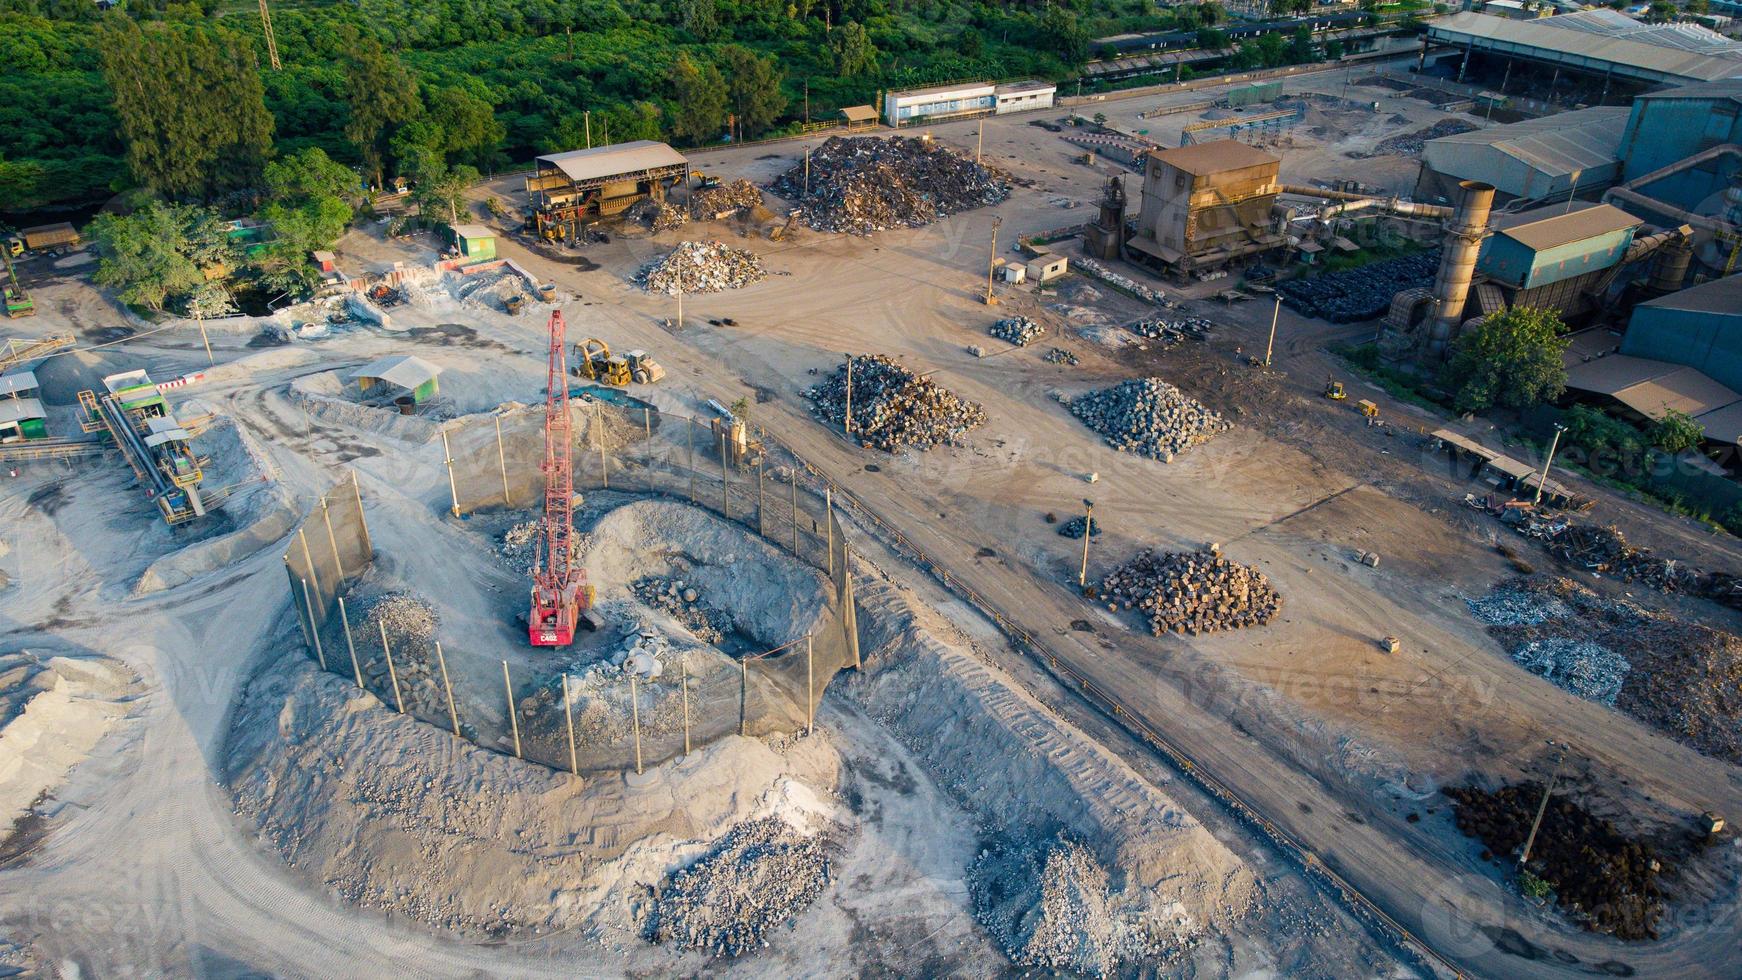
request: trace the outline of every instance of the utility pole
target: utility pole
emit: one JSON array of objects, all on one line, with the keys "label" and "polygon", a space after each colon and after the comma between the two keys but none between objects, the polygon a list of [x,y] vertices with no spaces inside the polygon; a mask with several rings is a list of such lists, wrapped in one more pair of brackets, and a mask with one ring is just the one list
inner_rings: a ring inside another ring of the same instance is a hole
[{"label": "utility pole", "polygon": [[1536,813],[1533,823],[1517,865],[1522,870],[1526,866],[1549,801],[1553,791],[1564,756],[1564,747],[1557,747],[1557,754],[1555,766]]},{"label": "utility pole", "polygon": [[811,167],[811,147],[807,145],[805,151],[803,192],[803,196],[808,199]]},{"label": "utility pole", "polygon": [[1086,588],[1086,576],[1089,553],[1090,541],[1093,529],[1092,517],[1093,501],[1084,497],[1083,502],[1085,506],[1085,522],[1083,538],[1084,542],[1083,555],[1079,575],[1079,588]]},{"label": "utility pole", "polygon": [[978,121],[976,152],[975,161],[977,165],[981,163],[982,159],[984,123],[984,119],[982,116]]},{"label": "utility pole", "polygon": [[851,434],[852,410],[852,356],[849,351],[846,355],[846,379],[844,432],[850,440]]},{"label": "utility pole", "polygon": [[683,320],[683,292],[680,278],[680,280],[677,284],[677,307],[676,320],[674,323],[674,329],[682,330]]},{"label": "utility pole", "polygon": [[1280,312],[1280,296],[1278,296],[1273,307],[1273,316],[1269,332],[1264,365],[1267,369],[1272,363],[1273,344]]},{"label": "utility pole", "polygon": [[1533,506],[1540,505],[1553,457],[1558,446],[1558,440],[1567,427],[1562,424],[1556,422],[1554,435],[1551,441],[1551,446],[1546,459],[1533,502]]},{"label": "utility pole", "polygon": [[591,150],[590,121],[590,109],[583,112],[586,148]]},{"label": "utility pole", "polygon": [[993,284],[997,250],[997,234],[1002,221],[1001,217],[995,216],[992,227],[986,288],[984,299],[985,306],[996,305],[997,300],[993,293]]}]

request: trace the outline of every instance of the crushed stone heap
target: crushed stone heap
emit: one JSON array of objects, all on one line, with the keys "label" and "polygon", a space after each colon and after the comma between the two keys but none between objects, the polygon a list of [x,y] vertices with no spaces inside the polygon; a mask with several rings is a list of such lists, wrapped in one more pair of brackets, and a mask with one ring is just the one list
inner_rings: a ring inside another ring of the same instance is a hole
[{"label": "crushed stone heap", "polygon": [[825,837],[803,835],[775,816],[740,823],[698,862],[672,872],[655,895],[643,931],[650,941],[706,951],[709,955],[734,957],[760,950],[765,933],[795,917],[815,900],[829,883],[831,871]]},{"label": "crushed stone heap", "polygon": [[1156,553],[1146,548],[1129,562],[1110,573],[1102,581],[1099,591],[1111,610],[1134,607],[1149,619],[1153,635],[1159,636],[1169,631],[1193,635],[1268,623],[1279,611],[1283,601],[1262,572],[1211,552]]},{"label": "crushed stone heap", "polygon": [[680,291],[687,293],[709,293],[741,288],[763,280],[768,275],[761,259],[753,253],[716,241],[682,243],[666,256],[643,267],[636,275],[636,281],[649,292],[674,295]]},{"label": "crushed stone heap", "polygon": [[998,320],[989,328],[988,333],[995,338],[1006,341],[1019,347],[1026,347],[1045,333],[1045,327],[1030,318],[1019,315]]},{"label": "crushed stone heap", "polygon": [[689,200],[690,215],[697,221],[715,220],[732,216],[743,210],[749,210],[762,206],[764,202],[762,191],[747,179],[740,179],[730,183],[694,191]]},{"label": "crushed stone heap", "polygon": [[1067,402],[1070,411],[1104,438],[1115,449],[1166,462],[1187,449],[1205,442],[1230,426],[1219,415],[1184,394],[1176,387],[1157,378],[1127,380],[1114,387],[1080,396]]},{"label": "crushed stone heap", "polygon": [[1128,326],[1127,330],[1141,338],[1161,341],[1162,350],[1170,349],[1189,338],[1199,340],[1207,339],[1214,324],[1205,318],[1188,316],[1180,318],[1150,317],[1139,320]]},{"label": "crushed stone heap", "polygon": [[[958,445],[967,432],[987,421],[985,412],[978,404],[962,399],[947,389],[917,375],[883,354],[852,356],[852,433],[862,445],[893,453],[909,448],[924,450],[940,445]],[[838,427],[846,422],[847,365],[843,366],[806,392],[821,420]]]},{"label": "crushed stone heap", "polygon": [[924,226],[944,216],[1003,202],[1012,191],[1009,175],[978,163],[938,144],[911,137],[836,137],[828,139],[810,155],[809,194],[805,194],[805,166],[802,161],[775,179],[770,188],[781,197],[796,202],[806,223],[816,230],[863,235],[892,228]]}]

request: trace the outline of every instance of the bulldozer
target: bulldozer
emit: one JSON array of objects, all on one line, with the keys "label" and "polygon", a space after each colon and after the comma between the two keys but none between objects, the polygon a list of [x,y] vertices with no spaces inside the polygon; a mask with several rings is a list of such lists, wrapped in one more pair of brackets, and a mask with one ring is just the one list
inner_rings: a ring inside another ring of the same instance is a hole
[{"label": "bulldozer", "polygon": [[651,384],[662,380],[666,374],[665,370],[646,350],[632,350],[623,355],[613,355],[608,345],[599,338],[588,338],[575,345],[576,364],[572,370],[584,379],[615,387],[627,387],[632,383]]},{"label": "bulldozer", "polygon": [[1323,392],[1323,397],[1340,402],[1348,397],[1343,382],[1335,379],[1327,379]]}]

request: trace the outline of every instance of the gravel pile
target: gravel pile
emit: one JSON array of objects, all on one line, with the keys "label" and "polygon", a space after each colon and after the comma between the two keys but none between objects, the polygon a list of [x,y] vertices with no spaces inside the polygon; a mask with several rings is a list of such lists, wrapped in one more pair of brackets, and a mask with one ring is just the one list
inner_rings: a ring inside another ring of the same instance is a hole
[{"label": "gravel pile", "polygon": [[1019,315],[998,320],[989,328],[988,333],[995,338],[1006,341],[1020,347],[1026,347],[1045,333],[1045,327],[1028,317]]},{"label": "gravel pile", "polygon": [[[1074,539],[1082,538],[1085,528],[1089,523],[1083,515],[1078,515],[1059,524],[1057,534]],[[1100,536],[1103,532],[1103,526],[1101,521],[1096,519],[1090,527],[1091,537]]]},{"label": "gravel pile", "polygon": [[668,613],[699,639],[706,643],[718,645],[724,641],[726,629],[716,624],[731,622],[728,615],[701,602],[700,593],[683,580],[646,577],[631,583],[631,592],[645,604]]},{"label": "gravel pile", "polygon": [[764,200],[762,191],[748,180],[742,179],[730,183],[695,191],[690,198],[690,215],[697,220],[716,220],[732,216],[741,211],[763,206]]},{"label": "gravel pile", "polygon": [[1440,259],[1440,250],[1434,249],[1418,254],[1375,262],[1355,268],[1284,281],[1275,287],[1286,305],[1305,316],[1322,318],[1334,323],[1346,323],[1377,318],[1387,313],[1394,295],[1404,289],[1421,286],[1433,282]]},{"label": "gravel pile", "polygon": [[909,137],[836,137],[828,140],[810,154],[809,195],[805,194],[805,165],[801,162],[772,182],[774,192],[797,203],[804,221],[816,230],[864,235],[893,228],[924,226],[944,216],[1002,202],[1009,197],[1011,186],[1008,175],[977,163],[939,144]]},{"label": "gravel pile", "polygon": [[741,288],[762,281],[768,275],[760,258],[753,253],[716,241],[701,242],[689,241],[681,244],[666,256],[643,267],[636,275],[636,281],[649,292],[674,295],[680,291],[687,293],[709,293]]},{"label": "gravel pile", "polygon": [[[920,377],[884,355],[857,355],[852,357],[852,433],[862,445],[893,453],[909,448],[925,450],[938,445],[958,445],[967,432],[984,423],[987,416],[981,407],[928,380]],[[845,365],[806,392],[820,418],[837,429],[846,422],[847,369]]]},{"label": "gravel pile", "polygon": [[1109,874],[1090,850],[1075,840],[1060,837],[1039,846],[984,851],[970,868],[969,885],[976,916],[1018,966],[1104,978],[1145,960],[1159,959],[1168,947],[1123,910],[1119,897],[1112,893]]},{"label": "gravel pile", "polygon": [[1116,386],[1070,400],[1068,406],[1071,412],[1099,434],[1115,449],[1170,463],[1178,453],[1205,442],[1230,426],[1219,415],[1184,394],[1176,387],[1157,378],[1127,380]]},{"label": "gravel pile", "polygon": [[739,824],[699,861],[671,873],[656,893],[643,931],[646,938],[655,943],[671,943],[683,949],[702,949],[712,956],[736,957],[761,949],[770,930],[793,919],[819,896],[830,882],[831,866],[823,836],[803,836],[779,818],[768,817]]},{"label": "gravel pile", "polygon": [[1143,300],[1159,305],[1164,304],[1164,296],[1160,291],[1152,289],[1111,270],[1093,259],[1081,258],[1076,261],[1076,269],[1091,276],[1123,290]]},{"label": "gravel pile", "polygon": [[1043,355],[1043,360],[1049,363],[1060,364],[1068,366],[1077,366],[1080,362],[1078,356],[1064,348],[1053,347]]},{"label": "gravel pile", "polygon": [[[440,624],[439,615],[431,603],[410,593],[396,592],[382,595],[367,605],[360,620],[356,615],[357,605],[352,604],[352,640],[365,687],[389,707],[397,707],[397,699],[403,699],[405,710],[426,719],[446,718],[446,697],[434,648]],[[348,651],[335,657],[333,652],[350,650],[341,643],[329,648],[328,659],[329,669],[343,676],[352,674]],[[391,671],[381,641],[383,624],[393,654]]]},{"label": "gravel pile", "polygon": [[1146,549],[1129,562],[1110,573],[1103,580],[1098,591],[1111,610],[1134,607],[1149,619],[1153,635],[1159,636],[1169,631],[1193,635],[1268,623],[1278,612],[1283,601],[1262,572],[1211,552],[1181,553],[1157,553]]},{"label": "gravel pile", "polygon": [[1512,652],[1513,659],[1527,669],[1582,698],[1614,706],[1631,668],[1629,662],[1620,654],[1592,642],[1562,637],[1527,642]]}]

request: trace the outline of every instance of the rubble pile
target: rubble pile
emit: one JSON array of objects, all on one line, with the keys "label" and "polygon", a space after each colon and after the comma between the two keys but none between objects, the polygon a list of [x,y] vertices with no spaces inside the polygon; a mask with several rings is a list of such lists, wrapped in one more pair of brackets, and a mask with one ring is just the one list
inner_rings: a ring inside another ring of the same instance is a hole
[{"label": "rubble pile", "polygon": [[1614,706],[1631,666],[1625,658],[1613,651],[1592,642],[1560,637],[1526,642],[1512,652],[1513,659],[1527,669],[1582,698]]},{"label": "rubble pile", "polygon": [[1123,290],[1138,298],[1157,305],[1166,305],[1165,296],[1158,290],[1152,289],[1113,271],[1095,260],[1087,258],[1076,259],[1075,266],[1077,270]]},{"label": "rubble pile", "polygon": [[665,257],[648,264],[636,274],[635,280],[649,292],[669,295],[717,292],[749,286],[764,279],[767,273],[761,259],[753,253],[716,241],[688,241],[681,244]]},{"label": "rubble pile", "polygon": [[663,200],[646,198],[632,206],[624,213],[625,218],[648,226],[652,231],[657,232],[675,229],[688,223],[689,215],[686,211]]},{"label": "rubble pile", "polygon": [[[909,448],[925,450],[937,445],[959,445],[966,433],[985,422],[987,416],[980,405],[960,398],[952,392],[909,371],[896,361],[884,355],[856,355],[851,358],[851,389],[852,417],[850,431],[862,445],[893,453]],[[843,366],[806,392],[819,418],[838,429],[847,421],[847,365]]]},{"label": "rubble pile", "polygon": [[1128,325],[1126,329],[1140,338],[1160,341],[1164,350],[1177,346],[1188,339],[1207,340],[1213,325],[1210,320],[1200,317],[1166,318],[1162,317],[1148,317]]},{"label": "rubble pile", "polygon": [[1019,347],[1026,347],[1045,333],[1045,327],[1028,317],[1019,315],[998,320],[989,328],[988,333],[995,338],[1006,341]]},{"label": "rubble pile", "polygon": [[1380,142],[1370,152],[1354,151],[1346,155],[1358,159],[1390,155],[1409,156],[1419,156],[1423,151],[1426,141],[1473,131],[1479,127],[1471,122],[1453,117],[1448,117],[1417,131],[1390,137]]},{"label": "rubble pile", "polygon": [[1078,356],[1064,348],[1053,347],[1043,355],[1043,360],[1049,363],[1071,366],[1077,366],[1080,362]]},{"label": "rubble pile", "polygon": [[1176,387],[1157,378],[1127,380],[1116,386],[1070,399],[1068,409],[1116,449],[1170,463],[1178,453],[1207,441],[1216,434],[1230,427],[1219,415],[1184,394]]},{"label": "rubble pile", "polygon": [[[1588,929],[1628,940],[1656,939],[1665,906],[1659,881],[1675,873],[1669,857],[1653,848],[1649,836],[1630,837],[1577,803],[1564,789],[1552,796],[1532,847],[1528,870],[1553,888],[1555,900],[1566,911],[1577,915]],[[1491,791],[1475,786],[1449,787],[1443,791],[1452,800],[1456,825],[1468,836],[1479,839],[1497,859],[1510,862],[1521,851],[1543,799],[1545,786],[1532,780]]]},{"label": "rubble pile", "polygon": [[820,895],[830,882],[831,866],[823,836],[803,836],[780,818],[767,817],[738,824],[707,854],[689,866],[673,871],[656,890],[643,928],[649,941],[705,951],[711,956],[735,957],[760,950],[767,932],[796,917]]},{"label": "rubble pile", "polygon": [[[393,592],[382,595],[367,605],[360,620],[352,612],[350,643],[333,649],[355,649],[364,686],[385,704],[395,708],[402,698],[405,711],[424,718],[446,718],[446,697],[434,648],[440,623],[438,613],[431,603],[408,592]],[[329,669],[344,676],[352,672],[348,654],[340,659],[328,658]],[[391,670],[382,643],[383,627],[392,654]]]},{"label": "rubble pile", "polygon": [[1134,607],[1149,619],[1153,635],[1159,636],[1169,631],[1193,635],[1268,623],[1278,612],[1283,601],[1260,570],[1230,560],[1214,552],[1160,553],[1147,549],[1109,574],[1100,583],[1099,593],[1112,611]]},{"label": "rubble pile", "polygon": [[700,640],[717,646],[724,641],[726,630],[716,624],[721,622],[730,623],[729,616],[704,604],[698,592],[683,580],[646,577],[631,583],[631,592],[646,605],[669,614]]},{"label": "rubble pile", "polygon": [[715,220],[733,216],[741,211],[749,210],[762,206],[764,202],[762,191],[747,179],[740,179],[730,183],[697,190],[691,195],[689,202],[690,216],[697,220]]},{"label": "rubble pile", "polygon": [[1091,537],[1100,536],[1103,532],[1103,524],[1098,518],[1091,523],[1082,514],[1058,524],[1057,534],[1073,539],[1081,539],[1088,525]]},{"label": "rubble pile", "polygon": [[797,203],[804,222],[816,230],[863,235],[899,227],[921,227],[945,216],[1005,201],[1011,191],[1009,175],[975,162],[937,143],[910,137],[835,137],[833,136],[810,154],[808,196],[804,162],[778,176],[770,187],[777,195]]},{"label": "rubble pile", "polygon": [[1629,583],[1638,582],[1661,592],[1700,596],[1733,608],[1742,609],[1742,578],[1727,572],[1702,569],[1688,562],[1654,556],[1650,549],[1630,545],[1618,527],[1579,524],[1565,515],[1553,518],[1530,518],[1514,526],[1519,533],[1542,541],[1552,555],[1568,564]]},{"label": "rubble pile", "polygon": [[1369,263],[1355,268],[1283,281],[1275,287],[1285,305],[1305,316],[1322,318],[1333,323],[1346,323],[1377,318],[1386,314],[1396,293],[1434,281],[1441,253],[1437,248],[1412,255]]}]

